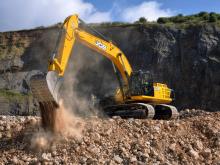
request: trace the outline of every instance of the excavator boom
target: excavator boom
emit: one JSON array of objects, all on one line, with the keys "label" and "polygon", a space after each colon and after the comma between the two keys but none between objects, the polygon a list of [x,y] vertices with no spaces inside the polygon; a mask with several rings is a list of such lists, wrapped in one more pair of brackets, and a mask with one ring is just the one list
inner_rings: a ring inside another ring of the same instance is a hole
[{"label": "excavator boom", "polygon": [[64,22],[63,29],[64,33],[59,40],[60,40],[60,44],[58,48],[58,50],[53,57],[49,65],[49,71],[55,71],[60,75],[58,76],[63,76],[66,69],[69,58],[73,49],[73,44],[74,46],[75,41],[79,41],[79,42],[96,51],[105,56],[112,61],[117,68],[120,72],[123,79],[127,84],[128,82],[127,78],[131,75],[132,71],[130,64],[127,59],[123,52],[115,45],[111,42],[110,41],[106,41],[89,33],[86,32],[78,27],[79,23],[79,20],[77,15],[73,15],[68,17],[67,18]]}]

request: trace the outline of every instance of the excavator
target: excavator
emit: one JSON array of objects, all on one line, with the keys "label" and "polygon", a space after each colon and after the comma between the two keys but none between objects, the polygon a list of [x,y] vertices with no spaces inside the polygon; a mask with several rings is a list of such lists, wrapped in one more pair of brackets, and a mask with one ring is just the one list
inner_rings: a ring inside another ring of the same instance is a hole
[{"label": "excavator", "polygon": [[[165,84],[153,82],[152,77],[149,72],[135,71],[134,72],[126,56],[113,42],[107,39],[100,33],[93,29],[93,31],[96,35],[90,33],[79,27],[79,25],[86,25],[86,23],[75,14],[66,18],[63,24],[57,41],[55,50],[49,62],[48,71],[46,74],[41,74],[33,76],[30,81],[30,85],[33,95],[39,102],[43,126],[47,129],[53,129],[54,122],[54,115],[56,115],[56,111],[59,106],[59,100],[61,99],[60,90],[62,85],[63,79],[72,50],[75,43],[78,42],[106,57],[111,61],[116,76],[120,86],[117,88],[113,97],[105,99],[102,103],[102,109],[105,114],[111,117],[114,116],[119,116],[123,118],[134,118],[145,119],[149,118],[154,119],[176,119],[179,115],[178,111],[175,106],[169,105],[174,100],[174,92]],[[105,102],[112,103],[109,105],[105,105]]]}]

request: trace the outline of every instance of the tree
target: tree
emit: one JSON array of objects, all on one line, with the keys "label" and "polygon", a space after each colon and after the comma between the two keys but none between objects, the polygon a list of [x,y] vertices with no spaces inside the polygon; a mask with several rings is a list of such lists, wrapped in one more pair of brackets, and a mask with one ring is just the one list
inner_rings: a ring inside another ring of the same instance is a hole
[{"label": "tree", "polygon": [[210,13],[209,18],[209,22],[216,22],[217,21],[217,17],[215,13]]},{"label": "tree", "polygon": [[162,17],[161,17],[157,19],[157,23],[164,24],[168,22],[169,21],[168,18]]},{"label": "tree", "polygon": [[202,16],[203,20],[209,20],[209,14],[205,14],[207,15],[203,15],[203,18]]},{"label": "tree", "polygon": [[198,15],[199,17],[203,17],[207,15],[209,15],[209,13],[204,11],[200,12]]},{"label": "tree", "polygon": [[210,12],[210,15],[218,15],[214,12]]},{"label": "tree", "polygon": [[146,24],[147,20],[145,17],[140,17],[139,20],[139,22],[144,24],[145,22]]}]

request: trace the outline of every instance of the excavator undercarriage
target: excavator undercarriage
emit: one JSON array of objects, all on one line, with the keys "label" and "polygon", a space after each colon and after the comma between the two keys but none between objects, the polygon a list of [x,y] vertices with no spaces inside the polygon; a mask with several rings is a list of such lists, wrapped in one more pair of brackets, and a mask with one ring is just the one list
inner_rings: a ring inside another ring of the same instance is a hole
[{"label": "excavator undercarriage", "polygon": [[160,119],[165,120],[174,119],[178,118],[179,114],[176,108],[176,107],[169,105],[163,104],[153,105],[145,103],[126,103],[128,104],[123,104],[107,106],[103,108],[104,113],[111,117],[116,116],[120,116],[121,118],[125,118],[146,119]]}]

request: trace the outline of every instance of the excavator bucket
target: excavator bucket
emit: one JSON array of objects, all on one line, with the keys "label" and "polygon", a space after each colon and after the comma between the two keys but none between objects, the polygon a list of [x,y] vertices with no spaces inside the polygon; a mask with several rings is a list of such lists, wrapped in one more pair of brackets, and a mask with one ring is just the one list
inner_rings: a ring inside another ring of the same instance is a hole
[{"label": "excavator bucket", "polygon": [[42,118],[42,126],[46,129],[54,132],[55,126],[55,122],[57,111],[56,113],[58,106],[59,108],[60,92],[59,93],[63,80],[63,78],[59,76],[56,72],[52,71],[49,71],[46,75],[40,74],[42,75],[36,75],[32,77],[31,76],[30,85],[31,89],[34,97],[35,98],[38,100],[40,107],[41,114]]}]

